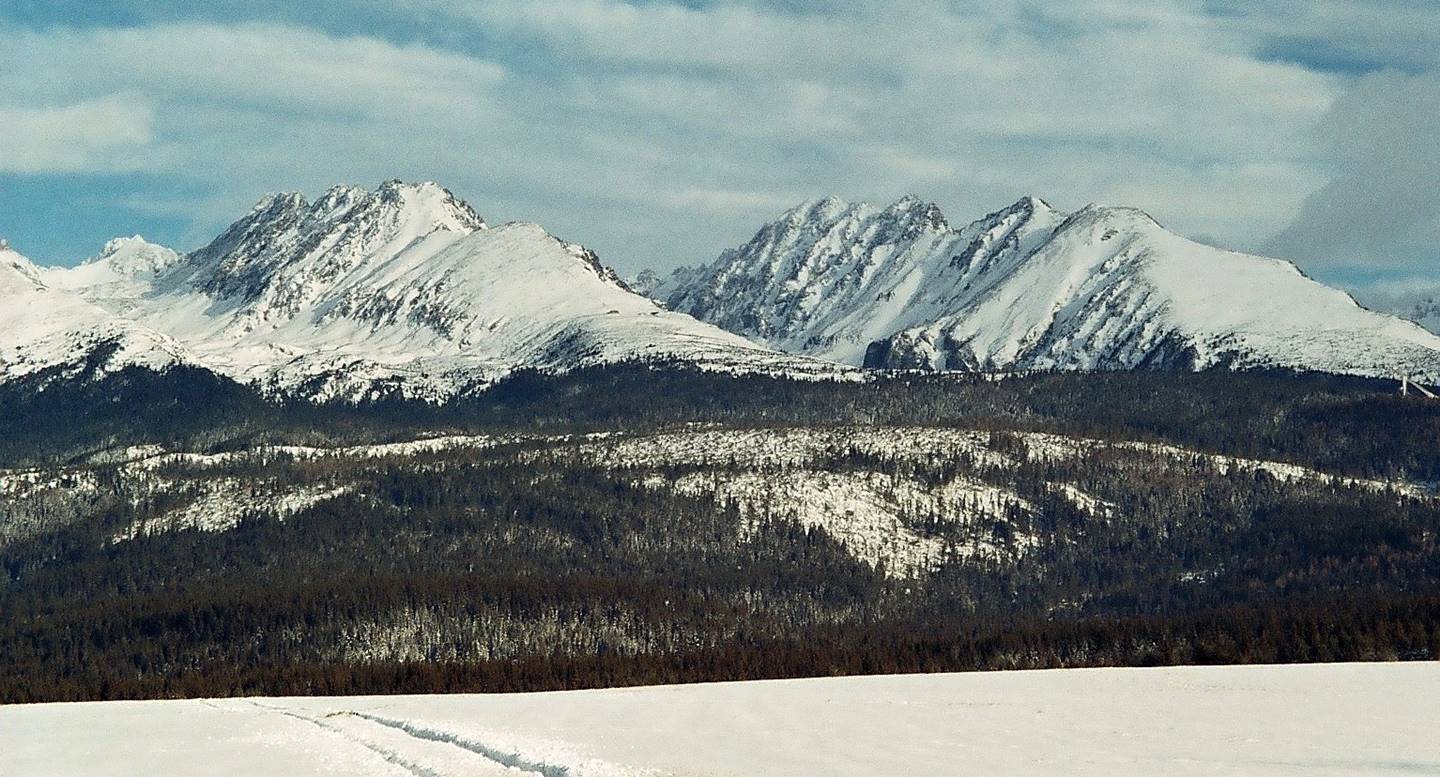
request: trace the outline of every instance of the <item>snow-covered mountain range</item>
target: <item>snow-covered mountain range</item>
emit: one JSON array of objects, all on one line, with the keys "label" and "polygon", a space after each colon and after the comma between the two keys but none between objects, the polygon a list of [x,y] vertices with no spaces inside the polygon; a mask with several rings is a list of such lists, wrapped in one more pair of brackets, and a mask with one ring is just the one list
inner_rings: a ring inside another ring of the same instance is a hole
[{"label": "snow-covered mountain range", "polygon": [[671,308],[785,351],[871,367],[967,370],[1017,369],[1178,369],[1288,367],[1367,375],[1412,374],[1440,379],[1440,338],[1415,324],[1362,308],[1348,294],[1311,280],[1288,262],[1215,249],[1169,233],[1141,210],[1092,206],[1068,214],[1030,196],[959,229],[949,225],[937,206],[909,196],[883,208],[828,199],[801,204],[762,228],[747,245],[725,252],[710,266],[683,268],[663,280],[651,274],[634,282]]},{"label": "snow-covered mountain range", "polygon": [[438,400],[485,385],[521,366],[555,370],[627,360],[682,361],[713,369],[817,374],[835,371],[823,362],[781,354],[683,314],[672,312],[629,290],[592,252],[523,222],[490,227],[465,203],[434,183],[412,184],[390,181],[373,190],[336,186],[312,203],[299,194],[270,195],[208,245],[184,255],[133,237],[112,241],[101,254],[74,268],[39,268],[10,250],[4,256],[4,339],[0,347],[0,376],[18,376],[47,366],[66,365],[109,343],[103,370],[135,363],[156,368],[179,362],[200,366],[280,394],[358,400],[393,393]]}]

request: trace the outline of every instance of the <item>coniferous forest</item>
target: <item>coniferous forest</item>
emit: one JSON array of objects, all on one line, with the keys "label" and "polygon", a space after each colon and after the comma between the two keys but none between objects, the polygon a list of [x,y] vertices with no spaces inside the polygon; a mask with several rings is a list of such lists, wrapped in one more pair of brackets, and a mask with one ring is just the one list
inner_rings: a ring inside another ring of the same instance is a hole
[{"label": "coniferous forest", "polygon": [[1440,401],[1396,396],[1393,382],[1278,372],[1028,374],[1000,378],[894,375],[863,382],[806,382],[625,365],[552,376],[521,372],[488,390],[439,407],[395,398],[359,406],[283,404],[202,371],[125,371],[94,380],[44,374],[0,392],[0,702],[233,695],[504,691],[812,675],[1112,665],[1434,659],[1440,656]]}]

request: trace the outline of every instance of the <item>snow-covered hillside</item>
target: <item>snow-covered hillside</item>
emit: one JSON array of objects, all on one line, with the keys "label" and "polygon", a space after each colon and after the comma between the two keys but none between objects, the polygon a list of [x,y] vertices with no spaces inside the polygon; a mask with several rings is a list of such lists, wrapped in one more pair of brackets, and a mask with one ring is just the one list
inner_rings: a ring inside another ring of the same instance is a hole
[{"label": "snow-covered hillside", "polygon": [[138,327],[172,336],[208,368],[273,391],[322,399],[362,399],[393,391],[440,400],[492,381],[517,367],[562,369],[621,360],[680,361],[716,369],[826,373],[831,367],[806,359],[783,355],[685,315],[667,311],[631,291],[587,249],[555,238],[535,224],[514,223],[491,228],[467,205],[434,183],[412,184],[390,181],[373,191],[337,186],[311,204],[298,194],[270,195],[207,246],[183,256],[134,238],[112,242],[99,257],[76,268],[45,270],[36,277]]},{"label": "snow-covered hillside", "polygon": [[8,246],[0,245],[0,381],[27,376],[51,368],[60,368],[61,373],[74,374],[87,370],[99,375],[131,364],[158,369],[195,360],[182,344],[160,332],[108,312],[64,288],[47,283],[49,275]]},{"label": "snow-covered hillside", "polygon": [[1440,672],[1433,663],[1395,663],[1041,671],[837,678],[506,695],[280,698],[27,705],[0,707],[0,768],[5,774],[87,777],[146,775],[413,777],[475,776],[612,777],[680,775],[885,777],[889,775],[1248,775],[1440,774],[1434,731],[1440,728]]},{"label": "snow-covered hillside", "polygon": [[1440,379],[1440,338],[1409,322],[1361,308],[1345,293],[1312,281],[1287,262],[1216,249],[1175,236],[1137,209],[1090,206],[1067,215],[1030,196],[958,230],[950,226],[935,205],[909,197],[883,208],[828,199],[799,206],[761,229],[747,245],[725,253],[709,267],[683,269],[669,278],[649,283],[650,293],[673,308],[786,351],[876,367],[973,370],[1293,367],[1370,376],[1407,372]]},{"label": "snow-covered hillside", "polygon": [[[144,446],[106,452],[86,464],[43,469],[0,470],[0,552],[8,544],[92,518],[105,509],[106,495],[119,487],[136,495],[135,501],[163,505],[110,535],[113,542],[186,529],[219,532],[235,529],[243,518],[285,520],[303,509],[347,494],[360,493],[368,464],[384,460],[393,465],[435,460],[472,463],[492,458],[530,463],[569,461],[579,467],[604,469],[652,492],[677,494],[737,508],[742,517],[737,539],[747,543],[762,523],[780,521],[823,532],[853,557],[898,578],[921,579],[954,559],[986,559],[1000,565],[1024,559],[1042,538],[1030,525],[1046,511],[1035,498],[1058,497],[1085,517],[1108,521],[1117,515],[1124,491],[1107,494],[1100,467],[1081,478],[1034,474],[1030,497],[1017,491],[1015,478],[1030,468],[1084,461],[1115,461],[1157,477],[1190,470],[1218,477],[1234,471],[1292,484],[1393,494],[1397,499],[1434,499],[1434,488],[1424,483],[1346,477],[1289,463],[1225,456],[1172,445],[1022,432],[999,436],[971,429],[894,426],[761,429],[694,428],[640,433],[458,435],[343,447],[267,446],[205,454]],[[287,465],[324,461],[310,478],[297,478]],[[955,470],[940,480],[922,469],[948,463]],[[63,495],[63,509],[35,509],[36,505]],[[525,451],[505,453],[513,445]]]}]

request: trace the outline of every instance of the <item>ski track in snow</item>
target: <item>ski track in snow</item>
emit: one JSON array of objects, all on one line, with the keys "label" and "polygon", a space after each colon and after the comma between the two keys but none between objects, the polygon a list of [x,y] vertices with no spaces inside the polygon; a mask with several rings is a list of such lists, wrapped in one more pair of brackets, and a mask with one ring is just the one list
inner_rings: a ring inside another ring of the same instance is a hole
[{"label": "ski track in snow", "polygon": [[444,731],[418,726],[411,723],[360,712],[352,712],[347,714],[403,732],[417,739],[449,744],[479,755],[509,769],[549,777],[570,777],[569,768],[536,761],[528,760],[518,753],[508,753],[472,740]]},{"label": "ski track in snow", "polygon": [[[454,734],[368,713],[347,710],[329,713],[321,719],[276,705],[250,701],[252,706],[303,721],[335,734],[372,752],[387,762],[398,766],[416,777],[446,777],[455,771],[426,761],[425,751],[441,750],[444,756],[438,760],[453,768],[459,759],[460,766],[510,774],[520,773],[545,777],[573,777],[567,767],[529,760],[517,753],[509,753]],[[345,719],[365,721],[379,728],[367,736],[340,724]],[[466,763],[475,760],[455,753],[453,748],[476,756],[490,763]],[[398,732],[421,744],[410,744],[404,739],[397,740],[392,732]]]},{"label": "ski track in snow", "polygon": [[421,765],[393,750],[354,735],[324,720],[312,718],[283,708],[252,702],[254,706],[305,722],[342,737],[363,747],[386,761],[399,767],[416,777],[445,777],[441,772]]},{"label": "ski track in snow", "polygon": [[[542,777],[642,777],[651,771],[623,768],[591,758],[583,758],[575,765],[552,763],[517,751],[485,743],[476,738],[439,727],[354,709],[339,709],[318,715],[300,711],[280,700],[243,700],[235,702],[202,702],[215,710],[242,703],[250,707],[304,722],[363,749],[414,777],[451,777],[455,775],[474,775],[478,777],[488,774]],[[573,756],[574,748],[560,748]]]}]

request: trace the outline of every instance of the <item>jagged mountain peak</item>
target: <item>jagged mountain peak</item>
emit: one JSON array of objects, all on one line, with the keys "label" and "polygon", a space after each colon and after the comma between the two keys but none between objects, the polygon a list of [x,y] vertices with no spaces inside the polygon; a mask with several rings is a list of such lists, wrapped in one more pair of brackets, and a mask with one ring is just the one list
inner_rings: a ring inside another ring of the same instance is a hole
[{"label": "jagged mountain peak", "polygon": [[418,242],[436,238],[450,240],[486,227],[485,222],[469,205],[435,182],[407,183],[391,179],[371,191],[348,185],[333,186],[312,204],[296,193],[270,194],[217,238],[187,257],[184,282],[215,296],[250,302],[266,300],[268,309],[256,312],[260,319],[291,315],[342,276],[368,264],[386,261]]},{"label": "jagged mountain peak", "polygon": [[878,206],[865,202],[850,202],[834,195],[805,201],[786,211],[767,226],[791,225],[795,226],[821,224],[829,226],[844,220],[864,220],[877,218],[894,219],[921,219],[929,222],[930,227],[943,229],[947,227],[944,215],[938,205],[913,194],[906,194],[886,206]]},{"label": "jagged mountain peak", "polygon": [[835,195],[831,194],[819,198],[804,200],[786,211],[778,220],[803,220],[837,214],[851,207],[851,204]]},{"label": "jagged mountain peak", "polygon": [[1169,233],[1152,215],[1138,207],[1097,203],[1089,203],[1067,216],[1068,225],[1083,225],[1090,228],[1099,225],[1121,229],[1149,230]]},{"label": "jagged mountain peak", "polygon": [[150,242],[138,235],[114,238],[106,242],[98,254],[85,260],[81,266],[103,266],[110,272],[122,277],[158,273],[172,266],[182,258],[181,254],[165,246]]},{"label": "jagged mountain peak", "polygon": [[771,221],[762,226],[756,235],[767,234],[778,236],[789,234],[802,234],[830,229],[838,222],[848,218],[854,218],[872,210],[869,205],[849,203],[833,195],[829,195],[820,199],[806,200],[787,210]]},{"label": "jagged mountain peak", "polygon": [[44,287],[40,270],[33,262],[9,245],[7,241],[0,240],[0,290],[9,290]]},{"label": "jagged mountain peak", "polygon": [[457,197],[448,189],[434,181],[407,182],[396,179],[384,181],[372,194],[382,204],[412,208],[431,217],[437,226],[458,231],[471,231],[485,228],[485,221],[468,203]]},{"label": "jagged mountain peak", "polygon": [[[1071,213],[1060,212],[1038,197],[1026,196],[959,229],[948,228],[919,198],[908,197],[882,209],[858,204],[807,205],[762,228],[750,242],[703,267],[675,273],[652,292],[668,306],[781,349],[864,366],[935,369],[1106,369],[1282,366],[1364,374],[1387,374],[1396,368],[1440,377],[1440,340],[1404,322],[1360,308],[1348,295],[1310,280],[1291,263],[1203,246],[1170,232],[1140,209],[1092,204]],[[813,218],[796,222],[797,211]]]},{"label": "jagged mountain peak", "polygon": [[707,267],[678,270],[649,292],[667,305],[775,347],[799,350],[811,349],[827,358],[842,358],[850,346],[819,332],[830,328],[835,312],[893,300],[896,292],[892,285],[917,256],[928,256],[962,238],[950,225],[937,205],[910,194],[882,207],[830,198],[804,203],[762,227],[746,245],[725,253]]},{"label": "jagged mountain peak", "polygon": [[926,228],[934,230],[947,230],[949,226],[941,209],[937,204],[922,199],[916,195],[908,194],[897,200],[882,211],[884,215],[895,218],[915,220],[919,224]]},{"label": "jagged mountain peak", "polygon": [[651,268],[644,268],[633,275],[624,279],[627,287],[639,294],[649,297],[654,296],[654,292],[664,283],[664,277],[658,272]]},{"label": "jagged mountain peak", "polygon": [[990,212],[963,228],[962,232],[979,233],[991,230],[1000,225],[1013,224],[1034,218],[1062,218],[1067,214],[1060,214],[1043,199],[1030,195],[1025,195],[1005,207]]},{"label": "jagged mountain peak", "polygon": [[1052,213],[1056,210],[1046,201],[1039,197],[1027,194],[1021,197],[1006,207],[990,215],[998,215],[1021,214],[1031,215],[1039,213]]},{"label": "jagged mountain peak", "polygon": [[467,232],[486,227],[484,219],[467,203],[445,187],[433,181],[409,182],[391,178],[371,190],[348,184],[340,184],[326,191],[309,209],[310,218],[321,221],[362,216],[369,211],[392,211],[399,214],[397,218],[430,221],[432,226],[458,232]]},{"label": "jagged mountain peak", "polygon": [[430,227],[466,232],[486,227],[484,220],[470,205],[436,182],[428,181],[414,183],[391,179],[370,190],[350,184],[339,184],[328,189],[312,203],[300,192],[282,192],[267,194],[258,201],[247,216],[231,225],[227,233],[239,227],[251,229],[257,226],[278,227],[295,220],[323,224],[359,220],[375,214],[396,221],[429,222]]},{"label": "jagged mountain peak", "polygon": [[332,218],[337,214],[345,213],[358,202],[370,195],[369,191],[361,187],[347,184],[339,184],[327,190],[312,204],[307,203],[302,200],[298,205],[313,211],[322,216]]},{"label": "jagged mountain peak", "polygon": [[306,197],[302,192],[294,191],[270,192],[262,196],[251,209],[251,214],[270,213],[278,213],[291,210],[298,210],[306,208],[309,204]]},{"label": "jagged mountain peak", "polygon": [[143,236],[137,234],[129,236],[123,236],[112,238],[104,244],[99,254],[86,261],[93,261],[107,258],[139,248],[155,245],[146,240]]},{"label": "jagged mountain peak", "polygon": [[906,195],[886,206],[880,207],[864,202],[851,203],[832,195],[816,200],[810,200],[790,209],[774,220],[764,225],[741,252],[751,251],[760,246],[813,244],[819,246],[854,240],[858,235],[873,241],[888,241],[903,238],[913,239],[922,233],[943,233],[951,229],[938,205],[913,195]]}]

